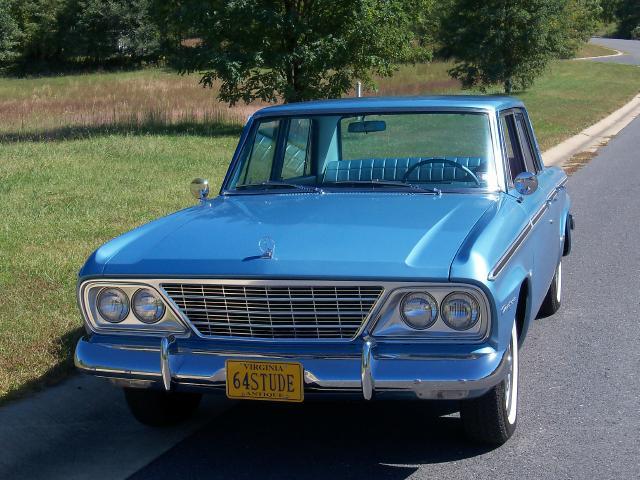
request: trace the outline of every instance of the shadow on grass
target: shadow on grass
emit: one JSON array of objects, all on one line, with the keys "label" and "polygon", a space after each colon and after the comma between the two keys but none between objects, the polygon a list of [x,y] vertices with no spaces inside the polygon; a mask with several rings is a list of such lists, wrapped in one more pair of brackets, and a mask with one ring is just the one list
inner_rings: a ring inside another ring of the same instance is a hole
[{"label": "shadow on grass", "polygon": [[152,122],[137,124],[111,124],[91,126],[72,126],[41,130],[18,132],[6,132],[0,133],[0,144],[26,142],[24,141],[39,142],[74,140],[79,140],[112,135],[155,135],[216,137],[225,136],[237,136],[241,133],[242,127],[234,124],[188,122],[172,124],[163,124]]},{"label": "shadow on grass", "polygon": [[28,382],[22,384],[18,387],[8,391],[4,396],[0,396],[0,406],[10,401],[19,399],[27,395],[58,383],[68,377],[75,367],[74,366],[73,357],[75,349],[75,345],[84,332],[84,328],[78,328],[69,332],[58,339],[58,347],[60,352],[64,355],[63,359],[51,367],[41,376]]},{"label": "shadow on grass", "polygon": [[63,75],[76,75],[81,74],[104,73],[127,72],[140,70],[146,68],[169,68],[159,62],[149,59],[110,58],[102,61],[87,61],[55,59],[49,60],[38,60],[30,59],[14,63],[1,69],[0,72],[3,76],[10,78],[38,78],[55,77]]}]

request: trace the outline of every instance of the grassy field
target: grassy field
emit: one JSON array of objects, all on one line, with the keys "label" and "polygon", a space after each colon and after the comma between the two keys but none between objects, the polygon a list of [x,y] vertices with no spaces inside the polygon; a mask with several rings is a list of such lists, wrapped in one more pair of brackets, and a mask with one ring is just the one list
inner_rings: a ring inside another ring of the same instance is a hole
[{"label": "grassy field", "polygon": [[[211,91],[197,87],[197,79],[155,70],[137,72],[20,80],[0,78],[0,203],[2,207],[0,241],[0,402],[65,375],[70,369],[74,342],[82,329],[74,298],[77,271],[91,251],[112,237],[163,214],[192,204],[187,185],[194,176],[207,176],[217,188],[234,149],[241,123],[258,105],[229,109],[215,102]],[[640,89],[640,69],[626,66],[567,61],[555,63],[531,90],[521,95],[530,109],[542,146],[546,148],[590,125],[623,104]],[[446,76],[447,64],[403,67],[394,78],[381,81],[379,95],[459,93],[459,84]]]}]

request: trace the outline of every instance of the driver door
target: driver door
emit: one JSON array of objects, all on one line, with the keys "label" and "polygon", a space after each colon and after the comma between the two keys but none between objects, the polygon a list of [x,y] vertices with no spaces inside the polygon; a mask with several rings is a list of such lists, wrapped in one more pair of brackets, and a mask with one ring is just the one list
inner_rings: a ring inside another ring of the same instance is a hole
[{"label": "driver door", "polygon": [[[558,240],[552,212],[547,201],[555,187],[546,180],[543,169],[534,153],[534,149],[523,113],[517,109],[501,113],[500,120],[501,127],[505,141],[508,193],[517,199],[527,215],[532,226],[532,230],[527,241],[527,248],[532,248],[534,253],[534,263],[532,269],[532,288],[533,298],[540,300],[544,297],[554,275],[558,258]],[[521,195],[514,187],[514,181],[517,175],[525,171],[535,174],[538,179],[538,190],[528,195]]]}]

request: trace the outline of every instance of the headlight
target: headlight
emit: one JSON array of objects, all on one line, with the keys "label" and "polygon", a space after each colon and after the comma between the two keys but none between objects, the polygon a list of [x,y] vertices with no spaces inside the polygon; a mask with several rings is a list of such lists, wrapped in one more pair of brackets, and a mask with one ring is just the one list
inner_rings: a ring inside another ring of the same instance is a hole
[{"label": "headlight", "polygon": [[155,294],[151,289],[145,288],[137,290],[132,299],[132,309],[137,319],[146,324],[152,324],[158,322],[164,316],[165,310],[164,303],[160,297]]},{"label": "headlight", "polygon": [[435,299],[430,295],[426,293],[408,293],[403,299],[401,303],[400,310],[401,315],[406,324],[415,329],[422,330],[429,328],[436,322],[438,314],[438,308]]},{"label": "headlight", "polygon": [[180,318],[176,311],[171,308],[171,304],[166,302],[161,293],[161,287],[158,282],[154,282],[99,280],[88,280],[80,285],[78,290],[80,306],[86,323],[90,330],[97,333],[136,335],[163,336],[170,333],[179,335],[188,333],[188,327]]},{"label": "headlight", "polygon": [[100,291],[97,298],[97,308],[98,312],[103,319],[111,323],[120,323],[129,315],[129,300],[126,294],[119,288],[105,288]]},{"label": "headlight", "polygon": [[442,317],[447,326],[455,330],[460,331],[468,330],[477,324],[480,318],[480,311],[478,303],[471,295],[461,292],[455,292],[448,295],[445,299],[442,305]]}]

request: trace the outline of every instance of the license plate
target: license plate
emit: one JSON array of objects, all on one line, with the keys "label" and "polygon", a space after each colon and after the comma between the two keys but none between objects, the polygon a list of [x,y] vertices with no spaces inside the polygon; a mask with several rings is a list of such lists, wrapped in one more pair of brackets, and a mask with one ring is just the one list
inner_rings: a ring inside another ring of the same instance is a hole
[{"label": "license plate", "polygon": [[301,364],[296,363],[271,362],[236,360],[226,360],[226,393],[229,398],[240,399],[292,402],[302,402],[304,393],[303,386],[303,368]]}]

